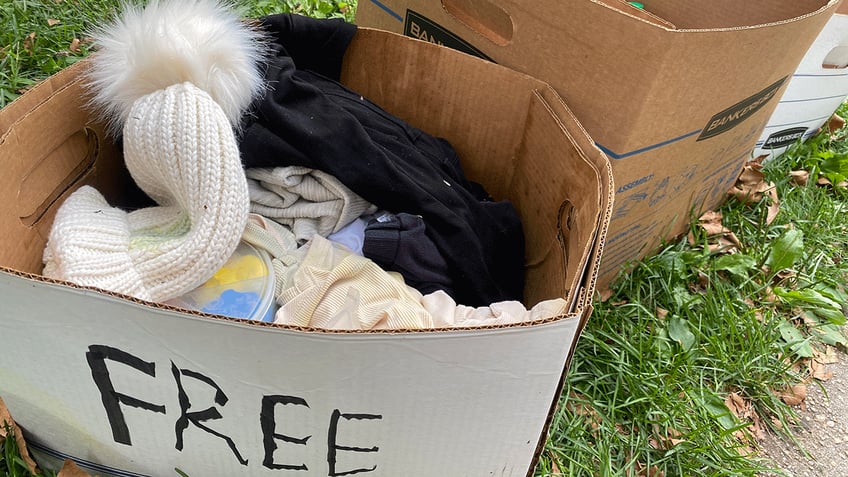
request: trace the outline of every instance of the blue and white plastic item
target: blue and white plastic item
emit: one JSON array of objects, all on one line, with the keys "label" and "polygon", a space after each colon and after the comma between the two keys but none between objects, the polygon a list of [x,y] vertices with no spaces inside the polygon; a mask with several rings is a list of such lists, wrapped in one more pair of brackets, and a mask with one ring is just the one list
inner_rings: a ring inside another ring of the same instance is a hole
[{"label": "blue and white plastic item", "polygon": [[272,322],[276,311],[274,296],[274,272],[268,252],[256,248],[242,241],[224,266],[216,272],[214,276],[198,288],[178,298],[167,301],[166,303],[183,308],[236,318],[259,321]]}]

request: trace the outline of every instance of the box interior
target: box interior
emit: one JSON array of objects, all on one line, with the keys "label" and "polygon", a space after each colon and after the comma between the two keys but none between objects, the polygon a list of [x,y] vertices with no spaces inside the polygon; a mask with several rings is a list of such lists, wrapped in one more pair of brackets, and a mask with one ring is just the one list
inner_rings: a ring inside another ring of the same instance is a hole
[{"label": "box interior", "polygon": [[653,0],[644,3],[645,11],[669,22],[679,29],[718,29],[748,27],[786,21],[806,15],[828,5],[829,0],[799,0],[788,2],[776,2],[768,0],[753,0],[742,2],[735,0],[701,0],[681,2],[677,0]]},{"label": "box interior", "polygon": [[[568,297],[572,308],[578,297],[572,292],[582,285],[595,245],[601,220],[602,192],[599,170],[600,153],[587,148],[588,139],[583,131],[564,123],[551,112],[552,90],[538,80],[446,48],[375,30],[360,29],[345,58],[342,82],[387,110],[429,133],[447,138],[457,150],[468,178],[482,183],[495,199],[511,199],[522,218],[527,242],[525,306],[556,297]],[[103,127],[86,109],[81,75],[87,63],[83,61],[50,79],[2,111],[0,125],[9,125],[0,140],[0,154],[7,172],[0,180],[0,225],[6,232],[0,238],[0,267],[37,276],[42,269],[42,253],[57,208],[70,193],[83,184],[93,185],[115,206],[131,208],[141,205],[138,190],[124,168],[119,147],[104,133]],[[579,136],[585,145],[578,148],[573,139]]]}]

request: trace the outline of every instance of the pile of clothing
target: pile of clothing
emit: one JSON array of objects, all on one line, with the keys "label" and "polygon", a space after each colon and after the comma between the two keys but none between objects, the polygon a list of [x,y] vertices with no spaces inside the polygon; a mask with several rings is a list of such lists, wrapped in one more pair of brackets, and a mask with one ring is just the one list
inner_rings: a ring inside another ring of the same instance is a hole
[{"label": "pile of clothing", "polygon": [[458,155],[445,139],[434,137],[392,115],[340,83],[342,61],[357,27],[342,20],[321,20],[283,13],[248,22],[214,0],[153,0],[145,7],[126,7],[119,18],[94,35],[98,48],[88,73],[91,102],[123,146],[125,163],[135,183],[155,203],[129,212],[111,206],[97,190],[85,185],[69,196],[58,211],[44,253],[44,275],[160,303],[189,292],[210,278],[244,241],[268,252],[274,260],[276,323],[325,328],[362,329],[384,328],[409,329],[506,324],[562,315],[565,301],[554,298],[527,309],[522,305],[524,240],[520,219],[510,202],[493,200],[482,186],[465,178]]}]

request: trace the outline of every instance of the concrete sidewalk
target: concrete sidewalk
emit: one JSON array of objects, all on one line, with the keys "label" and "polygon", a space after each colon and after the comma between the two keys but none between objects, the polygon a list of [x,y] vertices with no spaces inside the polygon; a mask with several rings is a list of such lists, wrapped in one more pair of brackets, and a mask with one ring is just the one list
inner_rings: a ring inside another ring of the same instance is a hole
[{"label": "concrete sidewalk", "polygon": [[781,469],[790,477],[848,477],[848,356],[843,349],[836,352],[839,361],[825,365],[826,369],[834,374],[830,379],[817,383],[812,381],[808,386],[808,395],[802,404],[794,407],[800,418],[794,432],[799,444],[808,454],[807,456],[786,436],[768,433],[765,439],[760,442],[760,450],[764,458],[771,460],[774,466]]}]

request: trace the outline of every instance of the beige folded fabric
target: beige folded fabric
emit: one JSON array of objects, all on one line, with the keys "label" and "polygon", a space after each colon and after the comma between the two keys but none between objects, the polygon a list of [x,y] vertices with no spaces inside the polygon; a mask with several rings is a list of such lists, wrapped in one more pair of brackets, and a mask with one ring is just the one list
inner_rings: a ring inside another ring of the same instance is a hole
[{"label": "beige folded fabric", "polygon": [[420,303],[420,294],[414,289],[406,285],[399,274],[386,272],[371,260],[357,255],[316,234],[308,244],[300,248],[307,250],[303,260],[294,272],[284,278],[285,284],[277,300],[281,307],[277,312],[275,322],[299,326],[333,329],[417,329],[433,327],[432,318]]},{"label": "beige folded fabric", "polygon": [[291,228],[299,242],[303,242],[318,234],[325,237],[340,230],[345,226],[362,215],[376,212],[377,208],[353,192],[333,176],[318,170],[297,166],[287,166],[272,168],[250,168],[246,170],[252,212],[262,215]]}]

